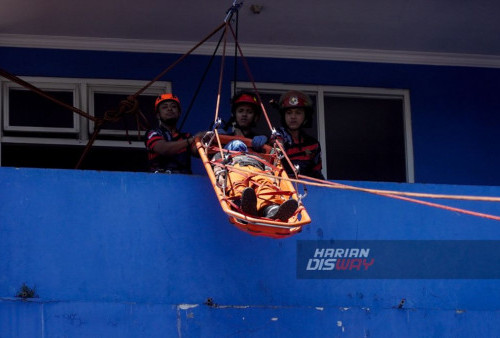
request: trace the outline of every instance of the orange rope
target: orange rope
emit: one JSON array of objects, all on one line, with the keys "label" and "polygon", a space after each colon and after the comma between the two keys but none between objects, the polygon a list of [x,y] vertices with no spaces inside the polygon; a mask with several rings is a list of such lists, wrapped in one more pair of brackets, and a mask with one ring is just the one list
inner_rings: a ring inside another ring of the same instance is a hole
[{"label": "orange rope", "polygon": [[[242,61],[255,93],[258,99],[262,112],[265,118],[268,125],[270,131],[272,132],[273,130],[272,124],[268,116],[267,111],[262,102],[262,100],[258,91],[251,71],[247,61],[239,44],[235,32],[230,25],[231,32],[233,36],[235,44],[240,54]],[[281,150],[284,157],[292,169],[294,173],[295,178],[298,178],[297,173],[294,169],[293,165],[282,145],[280,142],[275,142]]]},{"label": "orange rope", "polygon": [[[348,190],[359,191],[378,194],[386,194],[406,196],[429,198],[442,199],[465,200],[473,201],[477,201],[500,202],[500,197],[473,196],[463,195],[438,194],[406,192],[387,190],[383,190],[364,188],[347,185],[329,181],[314,178],[302,175],[299,175],[299,178],[305,179],[307,181],[299,181],[302,183],[322,187],[328,187]],[[308,181],[312,181],[319,183],[314,184]]]},{"label": "orange rope", "polygon": [[459,208],[452,207],[440,204],[429,202],[423,201],[416,199],[395,195],[382,193],[381,193],[375,193],[382,196],[408,201],[419,204],[425,205],[442,209],[470,215],[479,217],[484,218],[500,221],[500,216],[476,212],[470,210]]},{"label": "orange rope", "polygon": [[[308,180],[298,179],[300,180],[289,178],[288,179],[282,178],[280,179],[314,186],[359,191],[387,197],[402,200],[446,210],[479,217],[500,221],[500,216],[472,211],[466,209],[453,207],[441,204],[429,202],[402,196],[403,195],[411,195],[414,193],[369,189],[361,188],[333,182],[325,181],[305,176],[299,175],[300,178],[304,178]],[[416,194],[420,197],[437,198],[462,200],[479,201],[486,201],[499,202],[500,198],[494,197],[472,196],[449,195],[427,194]],[[244,169],[238,168],[229,165],[225,165],[231,170],[242,173],[247,172],[251,172]],[[259,175],[275,178],[276,176],[264,173]]]},{"label": "orange rope", "polygon": [[256,86],[253,76],[251,72],[247,61],[237,40],[237,38],[232,26],[229,26],[229,27],[234,39],[234,42],[239,52],[241,59],[246,71],[259,102],[267,123],[270,130],[272,130],[272,124],[269,118],[266,110],[263,104]]},{"label": "orange rope", "polygon": [[[210,163],[214,166],[218,166],[223,168],[227,168],[230,171],[236,172],[245,177],[245,182],[250,181],[252,177],[257,176],[257,172],[245,169],[237,168],[234,165],[224,164],[220,162],[215,162],[211,161]],[[274,192],[264,193],[258,195],[263,196],[267,195],[271,196],[276,195],[293,195],[294,192],[288,191],[283,190],[278,187],[273,185]],[[264,176],[269,178],[276,179],[276,175],[267,173],[263,171],[258,173],[259,176]],[[256,181],[254,184],[259,185]],[[229,184],[232,186],[232,183]]]},{"label": "orange rope", "polygon": [[[332,188],[359,191],[370,193],[391,198],[403,200],[415,203],[434,207],[479,217],[500,221],[500,216],[476,212],[470,210],[452,207],[440,204],[423,201],[414,198],[404,197],[405,196],[436,198],[464,200],[487,201],[499,202],[500,198],[496,197],[469,196],[446,195],[417,193],[403,192],[361,188],[317,179],[310,177],[299,175],[294,170],[295,179],[289,178],[288,181],[309,185]],[[228,25],[233,36],[235,44],[242,59],[242,61],[259,102],[267,123],[271,131],[273,130],[271,123],[258,91],[253,77],[245,57],[239,44],[235,33],[231,25]],[[295,168],[287,155],[283,145],[279,142],[275,142],[275,146],[279,148],[291,168]],[[229,169],[240,173],[249,172],[243,169],[239,169],[229,165],[225,165]],[[264,173],[261,174],[275,179],[275,176]],[[221,148],[218,134],[216,133],[219,145],[219,148]]]},{"label": "orange rope", "polygon": [[228,24],[226,24],[225,27],[223,37],[224,35],[223,51],[221,61],[221,66],[220,68],[219,79],[217,97],[216,109],[215,113],[215,117],[214,121],[217,121],[218,119],[220,105],[220,101],[222,88],[223,77],[225,61],[226,50],[227,38],[227,28]]}]

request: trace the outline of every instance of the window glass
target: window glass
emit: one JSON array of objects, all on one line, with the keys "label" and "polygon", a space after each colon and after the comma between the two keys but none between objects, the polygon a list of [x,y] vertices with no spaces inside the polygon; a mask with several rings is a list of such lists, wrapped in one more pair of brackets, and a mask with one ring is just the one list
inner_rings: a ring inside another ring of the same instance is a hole
[{"label": "window glass", "polygon": [[[102,118],[107,111],[116,111],[119,107],[120,102],[126,99],[128,95],[123,94],[101,93],[94,93],[93,108],[95,116]],[[102,127],[103,130],[116,130],[123,131],[127,130],[132,133],[138,130],[137,119],[135,114],[125,114],[122,118],[116,121],[112,121],[105,123]],[[149,125],[155,125],[155,118],[153,113],[155,100],[157,96],[146,95],[142,95],[138,97],[139,109],[147,120],[149,124],[146,125],[141,117],[139,121],[143,128],[148,128]]]},{"label": "window glass", "polygon": [[[1,135],[0,166],[51,168],[75,168],[93,132],[94,123],[64,107],[18,85],[8,81],[2,82],[1,94],[3,129]],[[125,115],[117,121],[104,124],[98,136],[83,162],[80,168],[85,169],[127,171],[146,171],[147,155],[143,140],[145,129],[152,125],[156,125],[155,117],[153,113],[155,99],[159,93],[170,91],[171,86],[169,82],[158,81],[138,97],[139,109],[147,120],[138,129],[136,114]],[[126,80],[34,77],[24,79],[58,100],[98,117],[103,117],[106,111],[119,108],[120,102],[144,86],[144,81]],[[127,138],[125,130],[130,133]]]},{"label": "window glass", "polygon": [[[384,181],[391,182],[413,182],[413,156],[411,140],[411,127],[409,105],[409,93],[401,89],[391,89],[323,86],[288,86],[284,84],[263,83],[256,84],[273,126],[278,128],[281,124],[277,107],[269,104],[270,100],[278,101],[281,94],[291,90],[298,90],[308,94],[314,102],[314,115],[312,128],[304,128],[306,133],[318,139],[322,147],[323,172],[326,178],[332,180]],[[256,130],[269,134],[269,129],[263,117]],[[239,83],[240,90],[249,90],[253,85],[249,83]]]},{"label": "window glass", "polygon": [[[74,119],[72,111],[33,92],[28,90],[9,88],[9,107],[8,111],[9,115],[9,127],[27,127],[50,128],[74,128]],[[72,106],[74,105],[72,91],[66,91],[44,90],[50,95],[59,100]]]},{"label": "window glass", "polygon": [[360,180],[406,182],[405,158],[405,144],[403,114],[403,104],[402,99],[386,99],[350,97],[326,96],[324,102],[324,117],[325,123],[327,176],[331,179],[342,180]]}]

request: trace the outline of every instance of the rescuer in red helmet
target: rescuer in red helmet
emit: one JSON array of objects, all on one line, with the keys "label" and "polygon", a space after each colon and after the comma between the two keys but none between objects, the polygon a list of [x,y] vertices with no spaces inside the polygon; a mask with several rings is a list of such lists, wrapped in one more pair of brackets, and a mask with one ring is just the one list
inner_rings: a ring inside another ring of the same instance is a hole
[{"label": "rescuer in red helmet", "polygon": [[[278,104],[282,127],[278,129],[277,133],[278,137],[282,139],[287,154],[294,166],[298,166],[299,174],[316,178],[323,179],[322,168],[321,150],[319,142],[313,137],[306,134],[303,129],[312,126],[313,108],[312,101],[308,95],[302,92],[293,90],[285,93],[280,98]],[[289,175],[293,175],[293,169],[289,167],[287,162],[283,161],[284,167]]]},{"label": "rescuer in red helmet", "polygon": [[191,174],[191,155],[197,154],[194,145],[194,137],[187,133],[179,131],[176,126],[181,113],[181,106],[179,98],[176,95],[169,93],[159,95],[155,102],[155,113],[159,124],[157,128],[146,131],[146,138],[145,142],[148,153],[148,157],[149,167],[152,172]]},{"label": "rescuer in red helmet", "polygon": [[228,123],[226,124],[224,134],[236,136],[241,136],[252,139],[252,148],[258,151],[267,142],[268,138],[264,135],[255,135],[253,130],[260,118],[261,112],[260,104],[258,102],[257,96],[249,92],[242,92],[235,94],[231,101],[231,117]]}]

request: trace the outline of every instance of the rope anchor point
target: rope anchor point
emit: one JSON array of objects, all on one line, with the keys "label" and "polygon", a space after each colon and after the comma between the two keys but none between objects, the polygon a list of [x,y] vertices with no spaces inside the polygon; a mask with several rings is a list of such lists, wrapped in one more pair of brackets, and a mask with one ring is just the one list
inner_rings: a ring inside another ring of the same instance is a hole
[{"label": "rope anchor point", "polygon": [[236,13],[243,4],[243,0],[239,1],[238,0],[234,0],[233,3],[233,4],[226,12],[226,16],[224,20],[225,23],[227,23],[231,18],[234,13]]}]

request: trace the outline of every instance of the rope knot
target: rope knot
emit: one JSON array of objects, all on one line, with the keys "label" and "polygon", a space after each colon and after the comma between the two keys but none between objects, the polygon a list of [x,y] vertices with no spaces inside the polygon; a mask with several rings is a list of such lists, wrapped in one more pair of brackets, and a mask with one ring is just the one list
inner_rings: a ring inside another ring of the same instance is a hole
[{"label": "rope knot", "polygon": [[139,110],[139,103],[135,96],[132,95],[127,97],[127,99],[121,101],[117,110],[109,110],[104,113],[104,120],[112,122],[118,121],[120,119],[125,115],[130,114],[137,114]]}]

